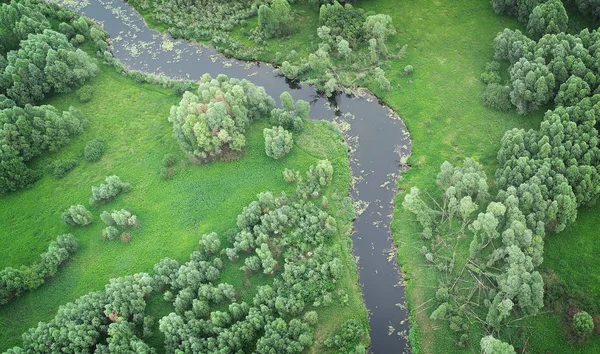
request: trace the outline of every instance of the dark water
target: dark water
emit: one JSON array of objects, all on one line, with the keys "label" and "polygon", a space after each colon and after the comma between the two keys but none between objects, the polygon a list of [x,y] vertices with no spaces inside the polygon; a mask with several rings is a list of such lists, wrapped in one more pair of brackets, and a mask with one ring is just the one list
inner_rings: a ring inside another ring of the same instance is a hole
[{"label": "dark water", "polygon": [[370,314],[372,353],[410,353],[408,338],[408,313],[405,306],[404,290],[394,251],[389,227],[393,216],[393,202],[397,177],[399,172],[399,152],[407,157],[411,149],[410,138],[404,122],[386,107],[379,104],[376,98],[366,93],[357,98],[339,94],[330,100],[320,95],[309,85],[290,85],[267,64],[242,62],[225,58],[212,48],[202,47],[187,41],[171,39],[168,35],[149,29],[139,14],[127,4],[118,0],[55,0],[84,14],[102,23],[112,39],[114,56],[130,68],[151,73],[163,73],[170,77],[197,80],[206,72],[214,76],[223,73],[230,77],[245,78],[262,87],[277,100],[282,91],[289,91],[295,99],[301,99],[311,102],[311,118],[333,121],[344,134],[352,149],[350,164],[354,180],[353,193],[356,208],[361,212],[354,224],[354,254],[358,264],[359,276],[363,297]]}]

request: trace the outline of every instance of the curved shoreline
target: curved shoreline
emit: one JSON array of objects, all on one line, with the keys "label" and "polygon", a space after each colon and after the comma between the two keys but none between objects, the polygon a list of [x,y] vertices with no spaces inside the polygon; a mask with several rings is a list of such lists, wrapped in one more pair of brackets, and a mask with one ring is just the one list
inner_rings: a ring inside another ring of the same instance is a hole
[{"label": "curved shoreline", "polygon": [[174,40],[168,35],[148,28],[142,17],[132,7],[120,0],[89,0],[78,2],[54,0],[104,24],[104,28],[111,35],[113,55],[128,68],[149,73],[161,73],[173,78],[197,80],[206,72],[214,76],[223,73],[230,77],[245,78],[257,85],[264,87],[267,93],[277,99],[281,92],[289,91],[295,100],[302,99],[311,103],[311,119],[323,119],[331,121],[340,128],[351,150],[349,158],[353,178],[352,191],[357,217],[354,222],[353,251],[357,264],[363,299],[369,312],[371,331],[371,353],[410,353],[408,337],[408,322],[409,314],[405,304],[404,289],[390,230],[393,214],[400,155],[408,157],[411,150],[410,136],[404,122],[389,108],[385,106],[372,94],[366,92],[365,97],[353,97],[338,92],[330,99],[320,96],[310,85],[294,83],[292,87],[277,73],[272,65],[258,62],[245,62],[225,57],[213,48],[185,40]]}]

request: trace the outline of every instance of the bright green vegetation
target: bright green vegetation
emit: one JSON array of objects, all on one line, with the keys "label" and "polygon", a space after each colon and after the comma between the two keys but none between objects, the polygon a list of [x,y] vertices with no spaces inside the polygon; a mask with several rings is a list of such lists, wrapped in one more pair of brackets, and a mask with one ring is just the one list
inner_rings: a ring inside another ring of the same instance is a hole
[{"label": "bright green vegetation", "polygon": [[[484,90],[479,78],[487,63],[493,59],[492,43],[496,34],[506,28],[526,30],[515,18],[498,16],[487,2],[459,1],[448,3],[435,2],[416,5],[411,3],[381,0],[358,2],[357,7],[390,15],[398,31],[397,35],[391,37],[389,47],[408,45],[406,59],[393,61],[387,66],[382,66],[391,82],[392,91],[388,93],[375,83],[369,87],[405,119],[413,139],[413,153],[410,160],[411,170],[403,176],[400,187],[406,189],[417,186],[436,196],[435,177],[443,160],[457,164],[466,157],[471,157],[482,163],[488,176],[492,177],[498,166],[496,155],[504,132],[514,127],[537,128],[544,112],[550,106],[543,106],[549,99],[544,98],[530,106],[524,99],[519,109],[524,112],[535,110],[535,104],[543,107],[536,112],[519,118],[512,107],[508,113],[500,113],[484,108],[479,98]],[[407,292],[409,307],[413,309],[411,338],[414,351],[430,353],[464,351],[456,346],[456,335],[449,330],[444,322],[430,320],[429,316],[438,305],[427,301],[435,297],[435,288],[439,285],[440,274],[428,268],[423,255],[416,251],[423,245],[413,216],[398,207],[392,229],[399,247],[399,259],[408,278]],[[593,252],[595,243],[593,210],[583,210],[578,217],[578,221],[561,233],[546,237],[546,264],[540,269],[546,273],[549,268],[556,272],[568,288],[581,289],[588,301],[582,300],[577,302],[597,307],[593,302],[595,284],[590,292],[585,291],[591,276],[588,270],[594,268]],[[593,337],[586,345],[574,346],[565,336],[562,328],[572,328],[569,317],[563,320],[565,310],[555,314],[543,314],[521,323],[530,327],[518,338],[510,338],[517,348],[527,343],[527,351],[590,352],[597,351],[597,337]],[[252,53],[259,59],[281,63],[285,58],[280,53],[288,53],[293,48],[316,48],[317,42],[315,27],[317,15],[304,5],[299,4],[293,7],[301,14],[300,30],[285,41],[275,39],[267,40],[267,50]],[[479,351],[482,334],[471,325],[470,341],[465,341],[468,351]],[[468,256],[470,237],[459,240],[456,250],[457,263],[463,262]],[[244,33],[257,24],[251,20],[232,36],[252,47],[252,42],[243,42]],[[587,19],[580,19],[568,14],[575,20],[569,28],[580,30],[583,24],[592,23]],[[400,77],[407,63],[414,67],[414,75],[407,78]],[[571,236],[576,230],[580,230],[576,248]],[[554,30],[537,26],[532,32]],[[395,200],[399,206],[404,197],[403,192]],[[243,58],[248,53],[228,51]],[[495,195],[497,188],[492,183],[491,194]],[[504,82],[506,69],[499,70]],[[486,342],[488,348],[494,345],[491,340]],[[583,86],[573,81],[572,87]]]},{"label": "bright green vegetation", "polygon": [[[215,231],[220,235],[235,226],[236,216],[261,191],[293,191],[294,187],[285,183],[282,177],[284,167],[305,171],[320,159],[328,159],[334,167],[333,184],[324,191],[330,202],[328,212],[337,217],[340,203],[348,194],[350,179],[346,146],[341,143],[340,135],[328,123],[306,122],[305,132],[294,137],[295,148],[282,160],[274,160],[265,155],[263,130],[268,124],[256,123],[249,128],[245,157],[234,161],[195,165],[188,164],[172,134],[171,124],[167,120],[170,107],[180,101],[170,90],[147,84],[138,84],[116,73],[114,69],[99,64],[99,75],[88,83],[95,89],[93,99],[87,103],[80,103],[76,91],[44,101],[62,110],[72,106],[80,108],[89,122],[85,132],[75,137],[60,152],[34,159],[32,167],[43,167],[53,160],[76,158],[80,163],[61,179],[46,175],[31,187],[5,196],[0,201],[0,232],[3,236],[3,247],[7,251],[0,261],[0,268],[33,263],[57,235],[70,232],[77,238],[79,249],[54,277],[41,287],[0,308],[0,350],[20,344],[20,334],[41,321],[48,321],[54,316],[59,305],[72,301],[88,292],[102,290],[110,278],[151,271],[153,265],[165,257],[184,262],[198,245],[201,234]],[[349,242],[349,220],[340,217],[333,243],[339,245],[344,274],[337,285],[349,296],[347,305],[336,303],[318,310],[320,324],[316,327],[314,352],[322,352],[321,344],[346,318],[359,318],[364,325],[368,322],[356,280],[357,276]],[[123,181],[131,184],[131,191],[95,208],[88,208],[94,216],[92,224],[82,227],[69,227],[60,222],[60,214],[71,205],[86,204],[91,195],[91,187],[100,185],[108,175],[118,175]],[[101,211],[131,210],[140,221],[139,227],[126,230],[133,236],[129,243],[101,241],[101,230],[106,226],[98,217]],[[249,277],[250,287],[238,264],[222,272],[221,281],[234,285],[241,298],[249,302],[258,286],[270,283],[268,276],[258,274]],[[85,145],[96,137],[105,141],[104,153],[99,161],[91,163],[84,160],[83,153]],[[171,311],[163,302],[153,300],[149,306],[153,313],[164,315]],[[161,179],[160,173],[164,163],[176,171],[169,181]],[[149,342],[158,347],[163,342],[160,338],[152,337]],[[175,154],[176,162],[171,158],[164,162],[166,154]]]}]

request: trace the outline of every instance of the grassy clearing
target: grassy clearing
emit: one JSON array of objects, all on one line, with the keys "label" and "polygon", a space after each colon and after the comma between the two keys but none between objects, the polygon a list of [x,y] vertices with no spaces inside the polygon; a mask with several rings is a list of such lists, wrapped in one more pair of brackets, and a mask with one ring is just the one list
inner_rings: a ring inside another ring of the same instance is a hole
[{"label": "grassy clearing", "polygon": [[[0,267],[17,266],[33,262],[56,235],[71,232],[77,237],[81,247],[71,260],[61,268],[56,276],[41,287],[0,308],[0,352],[20,342],[20,334],[39,322],[51,319],[59,306],[91,291],[101,290],[110,278],[151,270],[153,265],[165,256],[181,261],[187,260],[203,233],[214,231],[221,233],[235,226],[237,214],[261,191],[292,191],[296,186],[285,184],[280,172],[286,167],[304,171],[319,159],[328,158],[334,166],[334,184],[325,191],[330,200],[330,212],[336,215],[339,201],[348,195],[350,180],[346,146],[342,143],[340,135],[323,122],[309,122],[305,133],[294,138],[296,146],[284,160],[276,161],[265,156],[262,130],[267,124],[263,122],[255,123],[249,131],[247,156],[237,161],[212,163],[204,166],[189,165],[172,136],[172,128],[167,118],[170,107],[180,100],[168,90],[152,85],[139,85],[117,74],[113,69],[101,65],[101,72],[91,83],[96,91],[90,103],[80,104],[74,92],[49,99],[47,103],[66,110],[70,105],[80,108],[89,120],[88,128],[57,154],[47,155],[34,162],[40,167],[58,158],[79,158],[80,164],[64,178],[58,180],[48,174],[30,188],[0,198],[0,233],[5,254],[0,260]],[[320,309],[321,324],[317,327],[316,338],[325,338],[338,323],[349,317],[359,317],[367,324],[367,316],[357,283],[357,276],[349,242],[349,222],[344,222],[335,241],[340,246],[347,269],[340,286],[349,296],[349,304]],[[70,228],[62,224],[59,213],[72,204],[87,204],[93,185],[98,185],[110,174],[116,174],[134,187],[132,191],[92,210],[96,220],[89,227]],[[100,240],[100,232],[104,225],[98,217],[102,210],[133,209],[140,222],[140,227],[131,232],[133,239],[128,245],[118,241],[106,242]],[[223,273],[222,280],[236,286],[243,298],[251,298],[256,285],[270,283],[270,277],[251,276],[252,287],[242,286],[245,278],[238,264]],[[99,162],[90,164],[82,157],[84,145],[96,136],[106,140],[105,154]],[[180,160],[176,167],[177,173],[170,181],[159,178],[162,157],[168,153],[176,153]],[[164,315],[170,311],[166,303],[154,299],[149,306],[152,311]],[[163,340],[157,335],[151,343],[159,346]]]}]

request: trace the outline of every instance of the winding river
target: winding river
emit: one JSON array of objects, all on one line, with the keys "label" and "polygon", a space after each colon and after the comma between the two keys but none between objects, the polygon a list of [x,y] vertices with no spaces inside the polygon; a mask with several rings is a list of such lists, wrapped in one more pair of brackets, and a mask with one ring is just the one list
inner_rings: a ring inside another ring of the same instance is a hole
[{"label": "winding river", "polygon": [[393,245],[390,229],[393,214],[400,155],[409,156],[411,149],[410,136],[403,121],[388,108],[379,103],[375,97],[366,92],[357,97],[340,94],[328,99],[316,93],[313,87],[306,85],[290,84],[269,64],[243,62],[226,58],[214,49],[183,40],[175,40],[167,35],[148,28],[143,19],[134,9],[121,0],[54,0],[104,24],[112,40],[112,50],[116,58],[130,68],[150,73],[162,73],[170,77],[197,80],[206,72],[214,76],[223,73],[230,77],[245,78],[257,85],[264,87],[267,93],[277,99],[283,91],[289,91],[295,99],[302,99],[311,103],[311,118],[332,121],[339,127],[351,147],[350,164],[353,176],[353,199],[359,214],[354,223],[353,250],[357,262],[363,297],[369,312],[371,331],[371,353],[410,353],[408,338],[408,313],[405,303],[404,288]]}]

